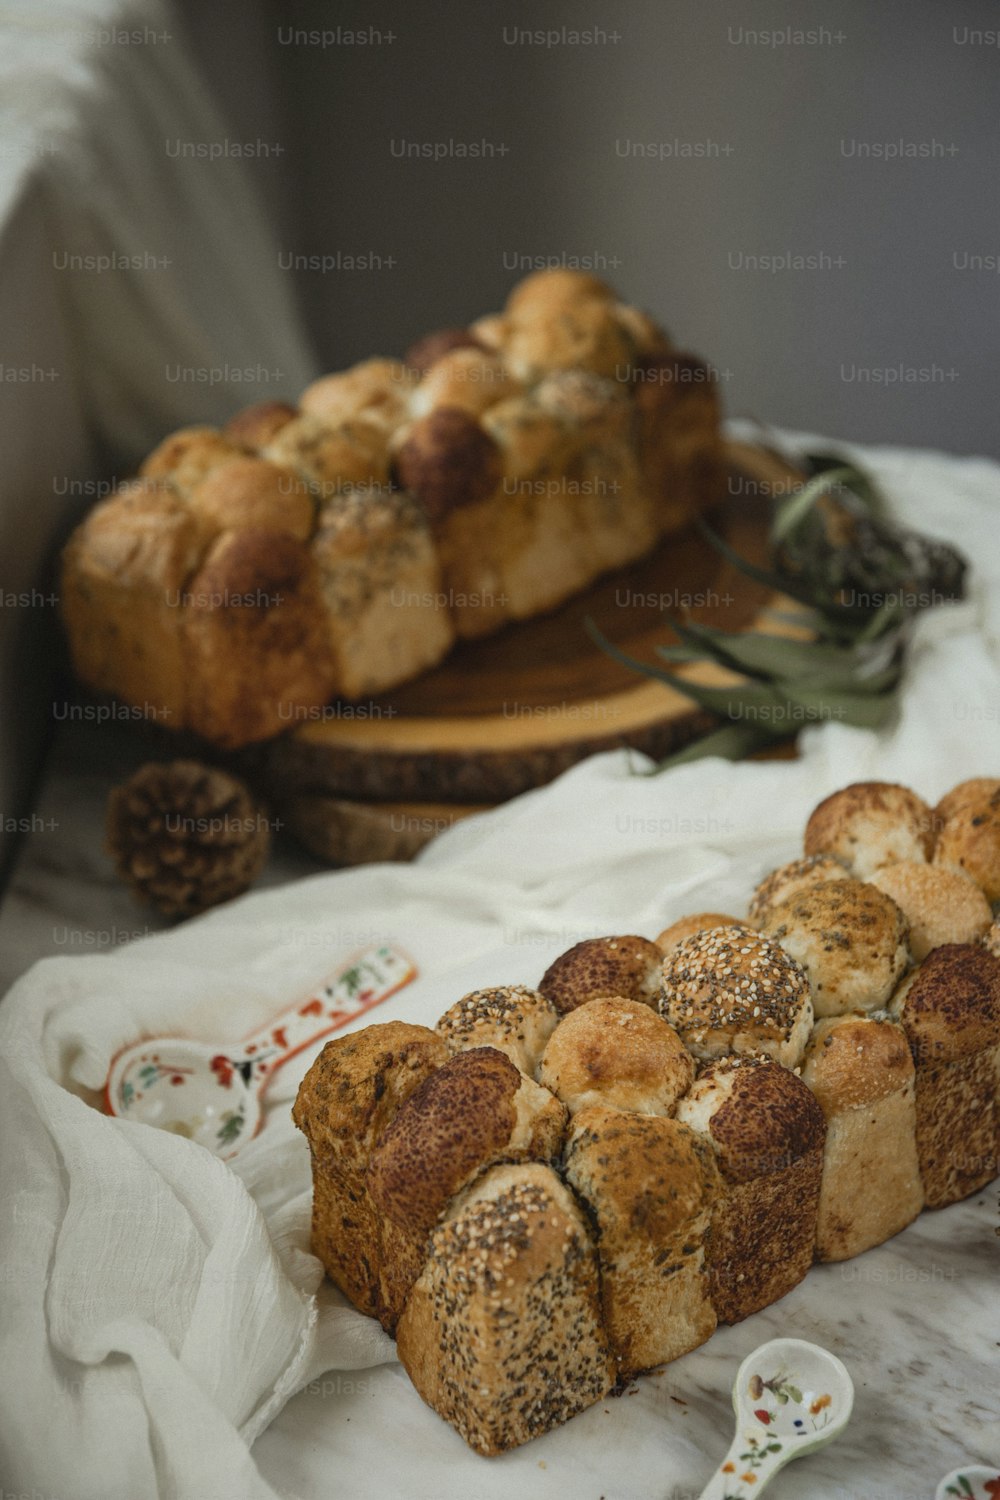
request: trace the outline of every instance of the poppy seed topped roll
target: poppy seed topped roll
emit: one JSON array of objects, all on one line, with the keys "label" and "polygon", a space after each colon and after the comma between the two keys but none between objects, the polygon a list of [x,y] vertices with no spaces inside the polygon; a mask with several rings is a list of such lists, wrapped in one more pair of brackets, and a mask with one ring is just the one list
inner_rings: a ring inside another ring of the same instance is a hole
[{"label": "poppy seed topped roll", "polygon": [[794,1067],[802,1056],[814,1019],[808,978],[801,967],[778,944],[743,926],[713,928],[682,941],[663,959],[660,1010],[695,1057],[707,1061],[729,1054],[766,1054],[787,1067]]},{"label": "poppy seed topped roll", "polygon": [[815,808],[807,823],[804,848],[805,854],[827,853],[839,857],[857,878],[864,879],[880,866],[900,860],[929,861],[934,849],[935,818],[931,808],[911,789],[895,784],[871,781],[853,784],[832,794]]},{"label": "poppy seed topped roll", "polygon": [[655,1007],[657,1002],[662,954],[657,945],[642,937],[631,935],[584,940],[574,945],[551,964],[537,987],[563,1014],[599,996],[616,995]]},{"label": "poppy seed topped roll", "polygon": [[908,928],[903,912],[877,887],[855,879],[819,882],[776,906],[765,921],[763,931],[804,968],[810,981],[816,1015],[822,1017],[854,1010],[870,1011],[884,1006],[909,963]]}]

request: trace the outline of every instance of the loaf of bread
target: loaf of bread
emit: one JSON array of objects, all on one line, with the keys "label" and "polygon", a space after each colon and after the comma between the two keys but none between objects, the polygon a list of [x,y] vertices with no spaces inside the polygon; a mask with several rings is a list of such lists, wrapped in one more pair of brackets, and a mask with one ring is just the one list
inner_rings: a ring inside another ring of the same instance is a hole
[{"label": "loaf of bread", "polygon": [[[980,778],[950,792],[931,816],[932,840],[924,844],[924,804],[904,787],[849,788],[822,804],[833,855],[817,850],[764,879],[751,906],[756,927],[709,912],[681,919],[655,944],[640,936],[587,939],[556,958],[536,987],[499,985],[465,994],[446,1010],[434,1030],[391,1022],[327,1044],[301,1085],[293,1116],[309,1139],[314,1183],[313,1249],[351,1302],[396,1334],[400,1357],[421,1396],[481,1454],[497,1454],[546,1432],[632,1377],[694,1349],[721,1323],[734,1324],[789,1293],[815,1261],[845,1260],[896,1235],[926,1206],[939,1208],[984,1187],[1000,1171],[1000,944],[996,922],[983,933],[985,897],[967,875],[936,858],[935,829],[973,828],[999,784]],[[321,394],[345,421],[380,399],[384,369],[329,387]],[[219,453],[200,437],[184,449],[192,481]],[[976,943],[935,945],[938,936],[974,930]],[[926,956],[911,968],[910,930]]]},{"label": "loaf of bread", "polygon": [[63,610],[75,672],[89,688],[139,706],[170,728],[193,731],[223,747],[237,747],[277,734],[339,697],[356,700],[405,682],[440,661],[458,637],[478,636],[552,608],[606,572],[642,556],[714,500],[723,474],[717,395],[707,365],[672,348],[665,334],[593,276],[553,269],[532,275],[514,289],[503,314],[427,337],[402,361],[375,358],[317,381],[303,393],[299,407],[271,401],[236,414],[222,431],[197,425],[171,435],[142,463],[139,482],[126,486],[87,516],[67,545],[63,566]]},{"label": "loaf of bread", "polygon": [[806,1052],[801,1075],[822,1108],[827,1126],[816,1235],[816,1258],[821,1261],[843,1261],[884,1242],[916,1218],[924,1203],[917,1149],[914,1064],[901,1026],[882,1016],[851,1014],[818,1021]]}]

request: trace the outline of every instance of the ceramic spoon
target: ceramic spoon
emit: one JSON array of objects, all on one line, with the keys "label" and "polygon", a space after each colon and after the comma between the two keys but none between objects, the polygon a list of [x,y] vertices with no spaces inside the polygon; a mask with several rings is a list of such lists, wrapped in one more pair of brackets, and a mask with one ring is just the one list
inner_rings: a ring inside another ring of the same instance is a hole
[{"label": "ceramic spoon", "polygon": [[1000,1466],[990,1467],[974,1464],[969,1464],[953,1471],[942,1479],[935,1493],[935,1500],[948,1500],[952,1497],[960,1497],[964,1500],[997,1500],[1000,1495]]},{"label": "ceramic spoon", "polygon": [[825,1445],[842,1432],[851,1414],[854,1393],[851,1378],[841,1361],[820,1346],[796,1339],[777,1339],[760,1346],[742,1362],[733,1387],[733,1403],[737,1419],[735,1440],[699,1500],[747,1500],[758,1493],[783,1465]]},{"label": "ceramic spoon", "polygon": [[113,1059],[105,1090],[106,1111],[119,1117],[164,1128],[193,1139],[226,1160],[258,1131],[262,1118],[262,1093],[278,1068],[297,1052],[382,1002],[416,977],[417,969],[409,958],[390,946],[380,946],[353,959],[317,991],[239,1044],[209,1043],[183,1038],[155,1038],[131,1045]]}]

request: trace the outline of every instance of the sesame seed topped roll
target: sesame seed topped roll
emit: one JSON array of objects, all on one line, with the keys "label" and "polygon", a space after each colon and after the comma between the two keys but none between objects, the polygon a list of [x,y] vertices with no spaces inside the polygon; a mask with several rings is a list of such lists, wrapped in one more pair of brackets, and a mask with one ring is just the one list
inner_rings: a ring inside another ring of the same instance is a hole
[{"label": "sesame seed topped roll", "polygon": [[691,936],[716,927],[747,925],[738,918],[718,912],[705,912],[682,917],[659,933],[655,941],[665,955],[685,939]]},{"label": "sesame seed topped roll", "polygon": [[808,855],[824,852],[838,856],[858,879],[864,879],[880,866],[899,860],[926,861],[931,858],[934,846],[935,817],[930,807],[913,791],[901,785],[871,781],[853,784],[832,794],[815,808],[807,823],[804,852]]},{"label": "sesame seed topped roll", "polygon": [[813,1008],[808,978],[798,963],[777,944],[743,926],[732,926],[712,929],[685,939],[663,959],[660,1010],[695,1057],[706,1062],[730,1054],[764,1054],[791,1069],[801,1058],[813,1024]]},{"label": "sesame seed topped roll", "polygon": [[657,1002],[662,954],[655,944],[644,938],[632,935],[590,939],[576,944],[552,962],[539,984],[538,989],[563,1014],[599,996],[616,995],[655,1007]]},{"label": "sesame seed topped roll", "polygon": [[435,1029],[444,1040],[450,1053],[476,1047],[491,1046],[504,1053],[525,1075],[534,1076],[546,1044],[560,1017],[554,1005],[542,994],[523,985],[512,985],[474,990],[456,1002],[439,1018]]},{"label": "sesame seed topped roll", "polygon": [[758,885],[751,900],[748,914],[751,925],[761,927],[773,908],[778,904],[812,885],[825,881],[850,878],[850,873],[845,865],[835,854],[817,853],[800,858],[775,869]]},{"label": "sesame seed topped roll", "polygon": [[766,919],[762,930],[806,971],[811,987],[816,1015],[822,1017],[857,1010],[869,1011],[883,1007],[909,964],[908,928],[905,916],[893,900],[873,885],[851,879],[821,882],[778,904]]}]

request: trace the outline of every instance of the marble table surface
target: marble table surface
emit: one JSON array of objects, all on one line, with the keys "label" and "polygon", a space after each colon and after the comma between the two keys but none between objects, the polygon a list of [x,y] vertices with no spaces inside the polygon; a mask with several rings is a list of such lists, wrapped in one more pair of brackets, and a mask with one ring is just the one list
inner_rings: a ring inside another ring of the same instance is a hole
[{"label": "marble table surface", "polygon": [[[818,1267],[782,1302],[734,1328],[720,1329],[707,1346],[632,1385],[620,1399],[602,1402],[559,1430],[500,1460],[477,1460],[473,1500],[507,1500],[512,1487],[529,1500],[574,1494],[588,1500],[695,1500],[728,1442],[732,1419],[728,1390],[739,1361],[756,1345],[776,1336],[797,1336],[831,1347],[846,1363],[856,1383],[855,1415],[840,1441],[778,1475],[768,1493],[776,1500],[913,1500],[933,1497],[939,1478],[962,1462],[1000,1462],[997,1367],[1000,1344],[998,1182],[964,1203],[922,1218],[890,1243],[842,1266]],[[0,985],[3,990],[35,960],[45,955],[103,951],[168,925],[132,900],[102,849],[107,792],[147,757],[147,748],[120,727],[60,724],[40,786],[31,827],[21,843],[0,913]],[[397,1364],[313,1382],[291,1400],[254,1446],[255,1460],[279,1493],[303,1500],[340,1496],[438,1500],[442,1471],[468,1474],[468,1452],[455,1434],[424,1407]],[[275,885],[322,868],[278,833],[275,854],[260,884]],[[659,1456],[650,1488],[650,1456]]]}]

